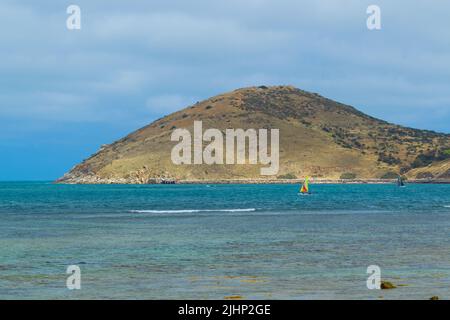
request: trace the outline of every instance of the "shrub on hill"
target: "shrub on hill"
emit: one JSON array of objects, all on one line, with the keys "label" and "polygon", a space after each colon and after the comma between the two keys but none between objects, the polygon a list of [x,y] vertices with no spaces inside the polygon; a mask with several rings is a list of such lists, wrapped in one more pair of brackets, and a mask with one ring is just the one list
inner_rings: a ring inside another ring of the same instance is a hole
[{"label": "shrub on hill", "polygon": [[416,175],[417,180],[418,179],[425,179],[434,178],[434,175],[430,172],[421,172]]},{"label": "shrub on hill", "polygon": [[295,174],[291,173],[286,173],[288,174],[285,174],[277,176],[278,179],[297,179],[297,176]]},{"label": "shrub on hill", "polygon": [[419,154],[416,158],[412,164],[412,168],[417,168],[424,167],[436,161],[442,161],[448,159],[450,159],[450,149],[443,149],[445,150],[431,151],[424,153]]},{"label": "shrub on hill", "polygon": [[354,173],[348,172],[341,174],[340,179],[354,179],[358,176]]},{"label": "shrub on hill", "polygon": [[384,179],[394,179],[398,178],[398,174],[397,173],[392,171],[389,171],[385,173],[379,178]]},{"label": "shrub on hill", "polygon": [[378,159],[381,163],[382,162],[386,163],[390,165],[395,165],[400,163],[401,161],[397,158],[394,157],[390,154],[388,155],[383,152],[380,152],[378,155]]}]

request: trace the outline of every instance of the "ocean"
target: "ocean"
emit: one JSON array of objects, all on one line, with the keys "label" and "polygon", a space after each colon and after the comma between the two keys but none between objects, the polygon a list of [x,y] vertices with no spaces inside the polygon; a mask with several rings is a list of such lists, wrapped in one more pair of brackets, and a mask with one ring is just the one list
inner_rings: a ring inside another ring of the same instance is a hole
[{"label": "ocean", "polygon": [[[450,300],[450,185],[412,184],[402,188],[392,185],[311,185],[313,195],[298,196],[299,185],[58,185],[47,182],[0,182],[0,299],[222,299],[233,296],[248,299],[428,299],[432,296]],[[389,290],[369,290],[366,284],[369,265],[379,266],[382,279],[396,284],[397,288]],[[81,290],[69,290],[66,286],[68,265],[78,265],[81,271]]]}]

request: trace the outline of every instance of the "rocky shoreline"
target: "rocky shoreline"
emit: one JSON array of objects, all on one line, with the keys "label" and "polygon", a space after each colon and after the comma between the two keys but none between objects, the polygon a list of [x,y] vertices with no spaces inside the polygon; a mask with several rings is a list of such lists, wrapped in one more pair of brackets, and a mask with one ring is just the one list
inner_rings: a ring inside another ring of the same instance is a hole
[{"label": "rocky shoreline", "polygon": [[[222,179],[200,180],[178,180],[171,178],[164,178],[158,177],[145,180],[137,178],[125,179],[127,178],[102,178],[95,175],[77,176],[71,176],[67,175],[56,181],[57,184],[301,184],[304,179]],[[315,184],[391,184],[396,183],[397,179],[336,179],[314,178],[309,181]],[[411,179],[406,182],[408,183],[421,184],[450,184],[450,179]]]}]

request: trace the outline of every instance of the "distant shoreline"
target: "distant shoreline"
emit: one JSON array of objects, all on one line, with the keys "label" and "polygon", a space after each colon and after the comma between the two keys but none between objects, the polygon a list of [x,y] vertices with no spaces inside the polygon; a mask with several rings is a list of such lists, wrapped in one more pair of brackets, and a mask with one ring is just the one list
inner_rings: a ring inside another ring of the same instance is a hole
[{"label": "distant shoreline", "polygon": [[[304,179],[227,179],[197,180],[184,180],[160,179],[162,180],[146,183],[138,183],[141,185],[175,184],[191,184],[195,185],[214,184],[299,184],[303,183]],[[309,180],[313,184],[394,184],[398,181],[395,179],[325,179],[318,178]],[[57,184],[82,185],[86,184],[91,185],[132,184],[137,184],[132,182],[107,180],[105,181],[99,180],[94,182],[92,181],[67,182],[61,181],[56,181]],[[408,184],[450,184],[450,180],[413,179],[405,181]]]},{"label": "distant shoreline", "polygon": [[[276,179],[272,180],[260,179],[228,179],[224,180],[184,180],[176,181],[176,184],[299,184],[303,183],[304,179]],[[397,182],[397,179],[311,179],[309,183],[316,184],[392,184]],[[450,180],[437,180],[417,179],[404,181],[407,183],[420,184],[450,184]]]}]

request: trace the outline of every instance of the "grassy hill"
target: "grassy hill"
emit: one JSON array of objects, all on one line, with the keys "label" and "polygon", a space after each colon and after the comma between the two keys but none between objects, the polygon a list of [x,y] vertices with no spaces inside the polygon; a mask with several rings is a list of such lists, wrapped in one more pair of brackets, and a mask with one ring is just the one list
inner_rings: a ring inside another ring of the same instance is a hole
[{"label": "grassy hill", "polygon": [[270,87],[260,86],[240,89],[204,100],[156,121],[109,145],[105,145],[95,154],[75,167],[57,182],[68,183],[149,183],[164,179],[189,180],[261,179],[276,179],[277,177],[260,176],[259,165],[174,165],[171,160],[171,151],[176,142],[170,142],[170,134],[177,128],[186,128],[192,132],[194,120],[203,121],[203,129],[216,128],[224,132],[226,128],[243,129],[276,128],[280,130],[280,167],[278,178],[301,178],[307,175],[319,178],[336,179],[347,177],[364,179],[386,177],[401,173],[413,179],[430,166],[434,166],[433,178],[442,175],[440,163],[450,161],[450,135],[404,127],[371,117],[350,106],[289,86],[278,86]]}]

